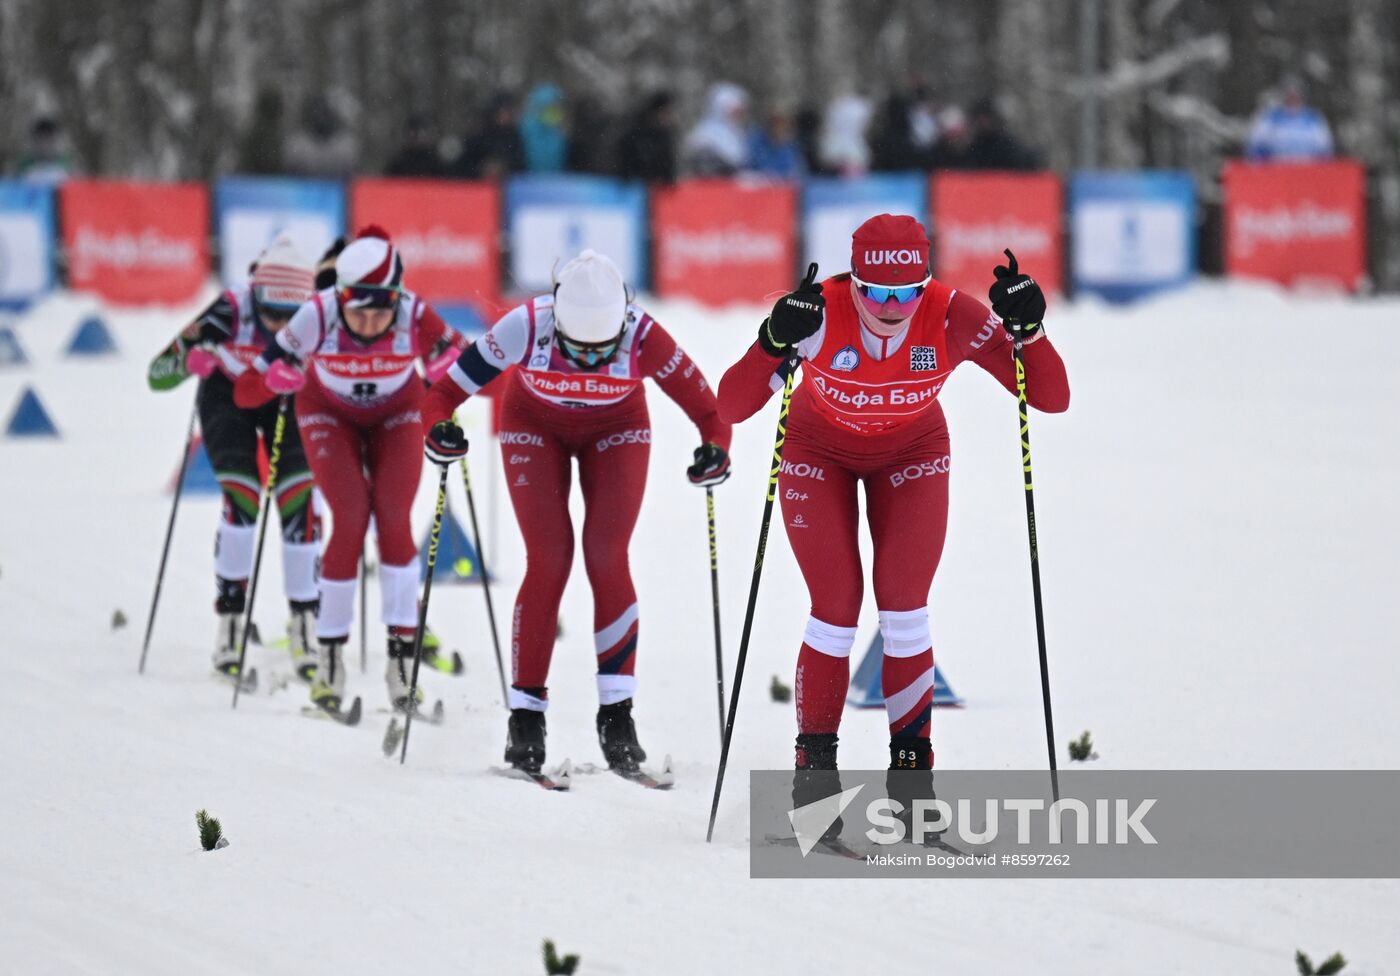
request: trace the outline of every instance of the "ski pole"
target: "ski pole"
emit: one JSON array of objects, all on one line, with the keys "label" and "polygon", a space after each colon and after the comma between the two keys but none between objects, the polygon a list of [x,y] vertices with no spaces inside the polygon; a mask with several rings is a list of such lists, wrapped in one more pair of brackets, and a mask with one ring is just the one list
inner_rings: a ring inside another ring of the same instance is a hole
[{"label": "ski pole", "polygon": [[1022,324],[1019,320],[1011,320],[1014,339],[1013,350],[1019,417],[1031,572],[1040,667],[1041,686],[1053,799],[1058,803],[1059,795],[1057,767],[1043,610],[1032,480],[1032,472],[1025,370],[1023,357],[1021,334]]},{"label": "ski pole", "polygon": [[509,710],[509,700],[497,624],[490,587],[490,580],[484,555],[482,538],[479,528],[474,496],[467,458],[464,454],[460,462],[470,521],[477,552],[478,561],[499,677],[503,704]]},{"label": "ski pole", "polygon": [[238,667],[235,677],[231,708],[236,709],[243,681],[245,663],[267,526],[272,510],[276,508],[275,493],[282,441],[284,435],[289,397],[283,394],[279,399],[279,405],[269,457],[267,475],[259,505],[259,525],[257,542],[247,595],[243,629],[240,640]]},{"label": "ski pole", "polygon": [[154,622],[161,592],[178,509],[182,494],[198,409],[197,396],[196,401],[192,408],[182,452],[175,490],[156,580],[137,673],[143,674],[153,630]]},{"label": "ski pole", "polygon": [[706,486],[706,495],[710,563],[717,684],[717,696],[719,731],[722,747],[724,742],[724,692],[719,589],[717,562],[717,541],[713,486]]},{"label": "ski pole", "polygon": [[445,463],[441,467],[433,525],[429,545],[427,563],[427,573],[419,609],[419,618],[415,634],[414,661],[411,674],[408,704],[405,710],[405,723],[401,748],[400,763],[404,765],[413,716],[417,709],[417,685],[430,596],[433,582],[446,498],[447,467]]},{"label": "ski pole", "polygon": [[365,556],[362,550],[360,561],[359,597],[360,609],[360,658],[362,674],[367,672],[367,564]]},{"label": "ski pole", "polygon": [[761,523],[755,561],[726,723],[723,731],[721,752],[706,837],[708,843],[712,839],[733,731],[765,554],[767,539],[776,492],[786,434],[786,428],[798,359],[794,357],[788,359],[784,367],[784,385],[766,497]]}]

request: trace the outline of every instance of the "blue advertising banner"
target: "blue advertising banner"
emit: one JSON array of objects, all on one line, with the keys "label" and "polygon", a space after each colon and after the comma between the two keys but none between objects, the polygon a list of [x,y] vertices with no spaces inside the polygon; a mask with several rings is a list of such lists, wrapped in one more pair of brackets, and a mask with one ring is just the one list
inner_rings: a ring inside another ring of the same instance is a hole
[{"label": "blue advertising banner", "polygon": [[584,176],[524,176],[511,179],[506,186],[505,203],[508,234],[512,247],[507,290],[542,292],[552,288],[551,269],[589,247],[614,260],[628,284],[640,289],[646,285],[646,192],[643,186],[600,177]]},{"label": "blue advertising banner", "polygon": [[0,308],[21,309],[53,288],[55,279],[56,237],[54,194],[51,187],[10,180],[0,180]]},{"label": "blue advertising banner", "polygon": [[856,228],[869,217],[882,213],[909,214],[928,227],[927,176],[921,173],[876,174],[857,179],[813,178],[804,183],[802,197],[803,256],[797,274],[804,274],[809,263],[815,261],[819,266],[819,279],[850,270],[851,237]]},{"label": "blue advertising banner", "polygon": [[315,263],[338,235],[345,233],[345,190],[340,183],[330,181],[253,177],[232,177],[219,180],[215,189],[215,213],[221,253],[221,279],[226,287],[247,281],[249,266],[276,235],[284,231],[290,234],[306,259]]},{"label": "blue advertising banner", "polygon": [[1071,249],[1071,273],[1075,290],[1094,293],[1114,302],[1127,302],[1159,290],[1185,285],[1196,272],[1195,189],[1190,173],[1169,171],[1103,173],[1093,172],[1075,174],[1070,183]]}]

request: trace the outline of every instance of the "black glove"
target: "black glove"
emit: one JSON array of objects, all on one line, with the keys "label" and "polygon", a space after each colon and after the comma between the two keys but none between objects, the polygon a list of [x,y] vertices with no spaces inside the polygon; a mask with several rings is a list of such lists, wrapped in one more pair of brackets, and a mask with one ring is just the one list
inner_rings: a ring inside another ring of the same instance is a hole
[{"label": "black glove", "polygon": [[316,267],[314,284],[317,291],[334,286],[336,282],[335,261],[346,245],[346,240],[343,236],[337,238],[321,258]]},{"label": "black glove", "polygon": [[708,487],[717,485],[727,480],[731,473],[730,459],[725,450],[716,444],[706,443],[694,450],[694,463],[686,469],[691,484]]},{"label": "black glove", "polygon": [[1005,252],[1009,260],[1009,267],[1000,265],[994,269],[995,281],[989,290],[989,297],[993,311],[1001,318],[1003,325],[1013,338],[1023,341],[1029,340],[1039,332],[1046,308],[1046,300],[1040,287],[1030,276],[1019,273],[1017,259],[1008,248]]},{"label": "black glove", "polygon": [[791,347],[816,333],[823,323],[825,304],[821,284],[816,282],[817,264],[812,262],[804,279],[796,291],[783,296],[775,305],[772,311],[759,330],[759,343],[768,354],[775,357],[786,357],[792,355]]},{"label": "black glove", "polygon": [[446,419],[435,424],[426,436],[425,445],[425,455],[432,462],[446,466],[451,464],[468,454],[468,443],[463,431],[456,423]]}]

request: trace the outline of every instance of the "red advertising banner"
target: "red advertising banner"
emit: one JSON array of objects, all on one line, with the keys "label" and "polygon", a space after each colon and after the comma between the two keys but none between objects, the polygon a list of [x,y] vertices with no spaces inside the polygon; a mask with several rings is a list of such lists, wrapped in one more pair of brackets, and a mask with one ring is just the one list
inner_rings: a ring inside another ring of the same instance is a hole
[{"label": "red advertising banner", "polygon": [[500,290],[500,258],[498,240],[500,225],[500,194],[492,184],[436,180],[390,179],[363,179],[353,182],[350,193],[351,229],[374,223],[388,231],[403,256],[406,286],[429,301],[468,301],[483,308],[496,301]]},{"label": "red advertising banner", "polygon": [[789,291],[795,284],[797,191],[793,186],[782,184],[750,184],[721,180],[696,180],[654,190],[651,199],[655,265],[653,279],[655,290],[663,297],[688,297],[710,305],[763,301]]},{"label": "red advertising banner", "polygon": [[179,303],[193,298],[210,277],[208,188],[200,184],[151,184],[109,181],[68,181],[60,189],[64,240],[68,252],[70,285],[76,290],[91,291],[116,304]]},{"label": "red advertising banner", "polygon": [[930,190],[935,277],[985,302],[995,266],[1006,263],[1004,248],[1013,250],[1022,270],[1034,277],[1046,292],[1062,292],[1062,190],[1059,178],[1052,173],[982,173],[938,172],[932,177]]},{"label": "red advertising banner", "polygon": [[1228,275],[1270,279],[1283,284],[1356,290],[1366,274],[1366,224],[1363,167],[1355,161],[1341,160],[1319,163],[1257,164],[1235,161],[1226,164],[1223,174],[1225,212],[1225,262]]}]

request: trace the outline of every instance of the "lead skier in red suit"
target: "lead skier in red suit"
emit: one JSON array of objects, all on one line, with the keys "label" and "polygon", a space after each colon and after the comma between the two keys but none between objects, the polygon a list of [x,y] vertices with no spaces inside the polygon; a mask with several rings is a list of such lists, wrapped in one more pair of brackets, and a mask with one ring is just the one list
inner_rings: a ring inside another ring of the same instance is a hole
[{"label": "lead skier in red suit", "polygon": [[358,565],[371,513],[377,523],[383,620],[388,629],[387,685],[390,701],[397,710],[407,709],[418,605],[419,572],[409,516],[421,475],[423,385],[416,365],[444,339],[454,348],[426,369],[431,380],[467,343],[418,297],[403,287],[403,262],[385,230],[374,226],[366,228],[335,259],[336,285],[315,293],[238,381],[234,395],[240,406],[253,406],[281,394],[296,393],[296,417],[311,469],[332,513],[332,531],[323,556],[316,633],[319,645],[316,676],[310,691],[312,703],[330,713],[339,713],[346,683],[342,651],[352,626]]},{"label": "lead skier in red suit", "polygon": [[783,385],[781,371],[789,357],[799,359],[803,378],[794,390],[777,489],[790,542],[809,589],[812,609],[798,656],[795,685],[797,722],[795,803],[828,795],[836,781],[837,736],[849,680],[849,663],[864,587],[858,544],[858,482],[865,486],[867,518],[874,546],[872,577],[884,647],[882,682],[890,734],[891,769],[932,769],[930,735],[934,665],[927,607],[929,590],[943,550],[947,520],[950,440],[938,394],[955,368],[972,361],[1014,393],[1013,341],[1003,319],[1021,322],[1029,404],[1048,413],[1067,410],[1070,395],[1063,362],[1040,326],[1046,304],[1039,286],[1015,266],[996,268],[992,315],[980,301],[931,278],[925,229],[913,217],[882,214],[865,221],[853,235],[851,270],[818,283],[809,281],[777,303],[755,342],[722,379],[719,400],[724,419],[737,423],[753,415]]},{"label": "lead skier in red suit", "polygon": [[512,640],[512,679],[506,762],[535,773],[544,761],[547,678],[556,632],[558,606],[573,562],[574,538],[568,505],[573,459],[577,460],[586,513],[582,533],[583,559],[594,597],[599,740],[610,767],[631,773],[645,760],[632,719],[639,612],[627,554],[645,488],[651,431],[642,380],[649,376],[686,412],[702,436],[687,475],[694,485],[716,485],[729,476],[730,424],[720,419],[715,397],[700,371],[662,326],[629,299],[621,273],[607,257],[588,249],[559,269],[553,294],[540,296],[510,311],[470,347],[430,391],[424,408],[429,458],[449,464],[468,449],[460,427],[448,419],[457,405],[517,365],[502,394],[500,441],[510,493],[527,549],[527,570],[515,604]]}]

